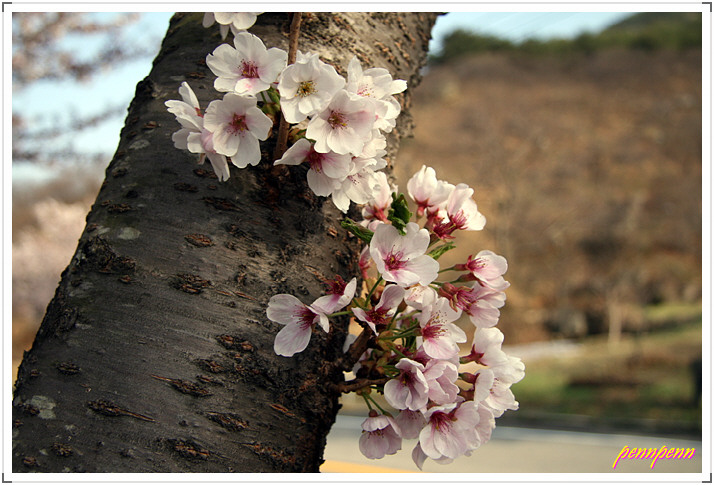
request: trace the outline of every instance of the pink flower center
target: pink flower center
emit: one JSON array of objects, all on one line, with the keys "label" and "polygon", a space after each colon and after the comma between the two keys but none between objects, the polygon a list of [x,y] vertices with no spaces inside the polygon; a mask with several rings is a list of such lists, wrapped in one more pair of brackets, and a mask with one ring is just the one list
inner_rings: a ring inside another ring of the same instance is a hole
[{"label": "pink flower center", "polygon": [[376,308],[367,312],[367,318],[376,325],[386,325],[389,320],[387,316],[388,309],[384,308]]},{"label": "pink flower center", "polygon": [[446,282],[439,290],[439,295],[447,298],[450,302],[450,306],[454,309],[460,308],[465,311],[469,312],[472,306],[476,304],[479,298],[477,294],[472,290],[466,287],[457,287]]},{"label": "pink flower center", "polygon": [[332,129],[342,129],[347,127],[347,121],[346,116],[342,113],[338,111],[331,111],[329,116],[327,120],[328,123]]},{"label": "pink flower center", "polygon": [[239,115],[236,113],[234,113],[231,122],[229,123],[228,132],[235,135],[243,132],[248,129],[246,124],[245,115]]},{"label": "pink flower center", "polygon": [[299,84],[297,91],[297,96],[302,97],[306,97],[316,92],[315,82],[309,79],[308,81],[304,81]]},{"label": "pink flower center", "polygon": [[467,227],[467,218],[462,209],[455,214],[451,215],[450,213],[449,217],[453,225],[458,229],[462,229]]},{"label": "pink flower center", "polygon": [[328,288],[325,294],[343,295],[345,292],[347,284],[340,275],[336,275],[336,277],[334,280],[330,280],[324,281]]},{"label": "pink flower center", "polygon": [[400,380],[403,386],[412,388],[411,387],[415,380],[413,375],[409,372],[402,372],[402,375],[400,376]]},{"label": "pink flower center", "polygon": [[475,258],[477,259],[469,260],[467,264],[467,265],[470,271],[475,273],[476,272],[486,267],[486,262],[481,258]]},{"label": "pink flower center", "polygon": [[311,169],[318,173],[322,173],[322,165],[324,156],[325,155],[315,151],[314,148],[311,148],[309,153],[307,156],[306,161],[310,164]]},{"label": "pink flower center", "polygon": [[243,60],[241,64],[241,75],[245,78],[259,78],[258,67],[255,63],[251,61]]},{"label": "pink flower center", "polygon": [[373,94],[372,90],[370,86],[366,84],[361,84],[363,85],[360,85],[357,91],[357,94],[364,97],[373,97]]},{"label": "pink flower center", "polygon": [[450,429],[452,420],[451,416],[449,414],[439,411],[432,413],[430,419],[430,423],[435,430],[439,431],[446,432]]},{"label": "pink flower center", "polygon": [[438,320],[436,321],[430,321],[421,331],[422,337],[426,340],[431,340],[439,338],[443,334],[447,332]]},{"label": "pink flower center", "polygon": [[477,296],[471,291],[465,288],[459,288],[454,296],[455,302],[458,307],[468,312],[470,309],[478,300]]},{"label": "pink flower center", "polygon": [[315,313],[306,306],[302,306],[299,310],[296,311],[295,316],[297,318],[299,327],[304,330],[312,326],[315,318],[318,315]]},{"label": "pink flower center", "polygon": [[401,251],[396,253],[390,252],[384,260],[385,268],[390,271],[393,271],[401,269],[406,265],[406,261],[402,260],[403,254]]}]

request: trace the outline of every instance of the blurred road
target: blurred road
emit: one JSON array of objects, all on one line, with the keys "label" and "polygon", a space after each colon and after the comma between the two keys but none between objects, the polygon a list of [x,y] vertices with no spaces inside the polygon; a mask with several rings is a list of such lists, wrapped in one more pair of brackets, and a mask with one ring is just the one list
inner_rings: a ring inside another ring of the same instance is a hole
[{"label": "blurred road", "polygon": [[[614,473],[702,473],[701,441],[616,434],[606,434],[521,428],[498,426],[498,419],[491,441],[477,450],[469,457],[461,457],[449,465],[439,465],[430,460],[425,463],[423,472],[451,473]],[[379,460],[370,460],[364,457],[359,450],[358,443],[363,417],[339,415],[336,424],[328,436],[325,457],[326,462],[320,470],[324,472],[419,472],[410,457],[416,440],[404,440],[401,451],[396,454]],[[631,448],[695,448],[696,452],[691,460],[659,459],[651,469],[652,459],[620,459],[615,471],[611,466],[625,445]]]}]

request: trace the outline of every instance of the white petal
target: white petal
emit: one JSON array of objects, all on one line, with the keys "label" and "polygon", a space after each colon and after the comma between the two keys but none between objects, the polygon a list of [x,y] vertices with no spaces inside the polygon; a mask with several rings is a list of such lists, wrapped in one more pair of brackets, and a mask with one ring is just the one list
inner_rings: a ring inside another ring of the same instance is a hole
[{"label": "white petal", "polygon": [[297,324],[287,324],[276,336],[274,344],[274,350],[276,354],[288,357],[292,356],[296,353],[303,351],[308,345],[313,328],[309,326],[305,327]]},{"label": "white petal", "polygon": [[298,299],[295,296],[287,294],[277,294],[270,298],[266,312],[268,318],[274,322],[286,325],[295,322],[294,314],[306,306]]},{"label": "white petal", "polygon": [[271,119],[255,106],[249,107],[246,112],[246,125],[255,137],[260,140],[265,140],[268,136],[269,132],[273,125]]},{"label": "white petal", "polygon": [[380,298],[380,301],[376,308],[383,308],[396,309],[402,301],[404,296],[405,292],[404,288],[396,285],[389,285],[385,287],[385,288]]},{"label": "white petal", "polygon": [[244,133],[243,136],[235,136],[236,139],[240,139],[240,143],[234,156],[230,156],[233,164],[240,168],[244,168],[248,165],[257,165],[261,160],[260,145],[258,139],[250,133]]},{"label": "white petal", "polygon": [[339,187],[339,182],[327,176],[323,173],[319,173],[312,169],[310,169],[307,174],[307,180],[310,188],[317,196],[329,196],[338,185]]},{"label": "white petal", "polygon": [[275,165],[283,164],[288,165],[299,165],[305,160],[310,150],[312,145],[308,139],[301,138],[286,151],[281,159],[275,161]]},{"label": "white petal", "polygon": [[212,153],[208,152],[206,155],[210,162],[213,168],[215,173],[220,181],[226,181],[230,176],[230,172],[227,161],[225,156],[216,153]]}]

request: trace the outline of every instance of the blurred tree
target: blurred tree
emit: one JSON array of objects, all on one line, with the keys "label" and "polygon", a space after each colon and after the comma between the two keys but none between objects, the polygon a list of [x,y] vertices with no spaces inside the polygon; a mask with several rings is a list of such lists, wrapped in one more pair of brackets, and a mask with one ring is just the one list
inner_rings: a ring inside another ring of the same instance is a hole
[{"label": "blurred tree", "polygon": [[[163,103],[178,98],[177,90],[182,80],[189,80],[202,106],[219,97],[204,59],[221,41],[216,27],[208,31],[201,26],[202,14],[175,14],[150,74],[138,85],[118,147],[73,258],[65,272],[30,351],[25,356],[19,370],[13,404],[13,470],[53,472],[275,472],[318,471],[326,439],[339,407],[335,384],[343,380],[342,368],[331,364],[341,357],[348,321],[335,319],[330,334],[316,333],[306,351],[290,359],[274,355],[273,340],[279,326],[266,318],[265,307],[272,294],[290,292],[310,301],[322,292],[321,277],[353,277],[359,248],[356,242],[337,232],[341,215],[332,204],[312,195],[300,170],[274,172],[268,154],[259,166],[237,171],[226,183],[218,183],[210,169],[195,168],[195,156],[175,149],[170,135],[180,127]],[[318,13],[305,16],[299,49],[318,53],[325,61],[344,68],[355,53],[365,65],[385,67],[411,86],[401,101],[408,108],[412,88],[417,84],[436,13]],[[286,47],[287,14],[262,14],[252,30],[269,46]],[[400,138],[412,129],[408,113],[403,113],[389,141],[389,157],[393,157]]]},{"label": "blurred tree", "polygon": [[[87,82],[98,74],[117,67],[129,61],[152,56],[155,52],[152,46],[141,45],[121,34],[140,19],[140,13],[97,14],[74,12],[14,12],[12,16],[12,86],[14,95],[39,83],[65,80]],[[12,146],[12,158],[14,162],[33,162],[46,163],[64,159],[97,161],[108,159],[106,153],[87,154],[78,152],[70,147],[58,148],[58,140],[70,133],[77,133],[94,126],[109,118],[123,114],[126,108],[123,102],[119,105],[106,107],[88,116],[78,116],[73,113],[43,113],[43,119],[38,121],[28,117],[27,113],[13,105],[12,122],[13,133]],[[57,126],[48,127],[47,119],[61,119]],[[75,100],[84,103],[88,100]]]}]

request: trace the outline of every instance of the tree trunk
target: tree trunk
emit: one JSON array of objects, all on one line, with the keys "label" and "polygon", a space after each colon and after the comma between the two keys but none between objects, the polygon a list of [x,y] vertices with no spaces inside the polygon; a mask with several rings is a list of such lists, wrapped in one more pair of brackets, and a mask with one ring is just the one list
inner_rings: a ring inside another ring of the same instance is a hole
[{"label": "tree trunk", "polygon": [[[340,406],[333,384],[343,380],[342,370],[330,364],[341,356],[348,321],[333,318],[329,335],[316,330],[307,349],[291,359],[274,355],[273,338],[281,327],[267,319],[264,311],[272,294],[291,293],[309,304],[325,290],[319,276],[350,278],[357,273],[358,244],[340,228],[341,215],[329,200],[313,196],[305,182],[305,168],[294,167],[280,175],[272,174],[272,147],[266,146],[260,166],[232,170],[230,180],[219,184],[208,165],[196,166],[194,155],[175,149],[170,135],[180,127],[163,103],[168,99],[179,99],[177,90],[182,80],[190,83],[203,107],[221,95],[213,90],[213,75],[205,65],[205,58],[220,42],[217,26],[202,28],[202,14],[177,14],[173,18],[150,75],[138,84],[118,146],[73,257],[50,304],[33,345],[20,366],[13,403],[13,472],[318,472],[328,432]],[[304,17],[299,49],[317,53],[344,72],[349,59],[356,54],[364,67],[384,67],[413,87],[417,84],[435,14],[353,13],[346,14],[318,13]],[[288,14],[263,14],[251,30],[267,44],[287,49]],[[392,157],[399,137],[410,131],[408,115],[404,112],[389,142]],[[409,89],[400,101],[408,108]]]}]

